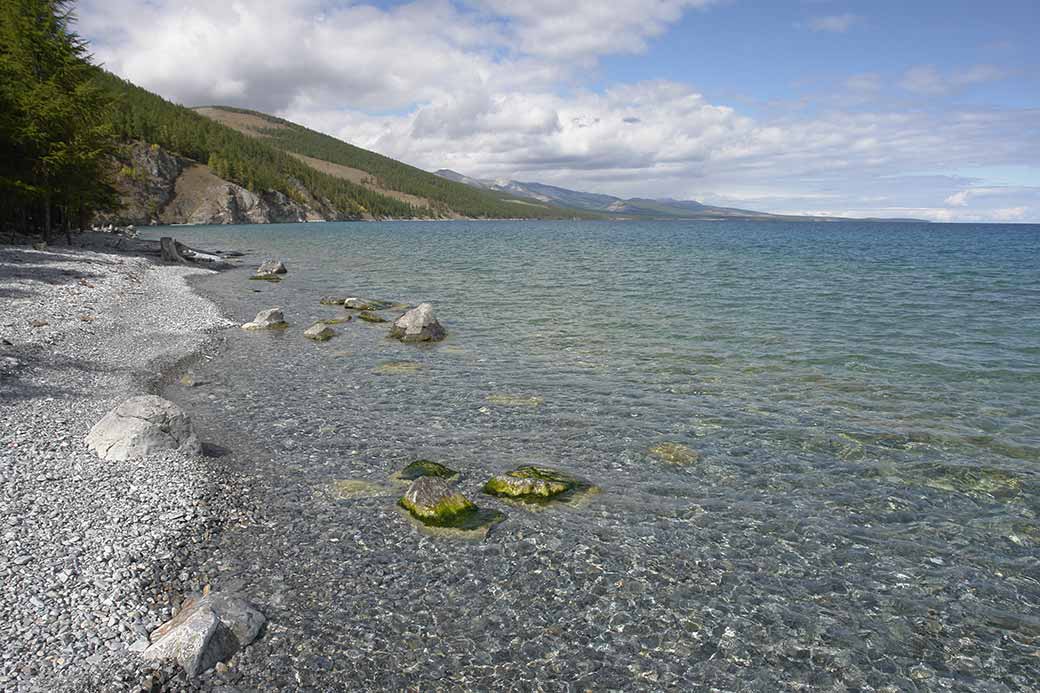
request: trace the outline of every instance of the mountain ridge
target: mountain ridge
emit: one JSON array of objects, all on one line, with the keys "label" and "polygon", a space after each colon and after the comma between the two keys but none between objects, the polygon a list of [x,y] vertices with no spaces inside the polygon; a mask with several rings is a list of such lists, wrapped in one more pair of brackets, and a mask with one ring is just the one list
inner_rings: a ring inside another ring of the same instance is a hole
[{"label": "mountain ridge", "polygon": [[520,197],[527,197],[546,203],[593,213],[599,213],[615,218],[729,220],[843,222],[855,221],[866,222],[900,222],[929,223],[922,219],[902,218],[898,219],[776,214],[736,208],[707,205],[695,200],[678,200],[671,198],[623,198],[607,194],[584,192],[536,182],[527,182],[505,179],[480,179],[471,177],[449,169],[438,169],[434,174],[449,180],[484,189],[501,191]]}]

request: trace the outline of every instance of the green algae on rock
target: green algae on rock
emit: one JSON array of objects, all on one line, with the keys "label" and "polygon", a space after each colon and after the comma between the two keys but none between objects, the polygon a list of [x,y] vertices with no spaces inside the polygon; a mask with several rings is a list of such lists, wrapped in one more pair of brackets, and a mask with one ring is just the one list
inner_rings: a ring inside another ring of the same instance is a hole
[{"label": "green algae on rock", "polygon": [[649,448],[648,454],[655,458],[674,465],[687,465],[692,464],[698,461],[700,457],[699,453],[692,449],[684,445],[673,442],[664,442]]},{"label": "green algae on rock", "polygon": [[904,477],[906,481],[945,491],[977,496],[988,496],[1000,500],[1011,500],[1019,496],[1022,491],[1023,483],[1021,478],[1009,472],[995,468],[937,464],[914,465],[911,469],[912,474]]},{"label": "green algae on rock", "polygon": [[424,459],[420,459],[411,463],[401,470],[393,474],[391,478],[396,480],[410,482],[424,476],[452,479],[458,476],[459,472],[440,463]]},{"label": "green algae on rock", "polygon": [[320,305],[344,305],[346,298],[333,296],[325,296],[320,299]]},{"label": "green algae on rock", "polygon": [[277,283],[282,281],[281,277],[277,275],[253,275],[248,278],[251,280],[272,282]]},{"label": "green algae on rock", "polygon": [[345,318],[339,318],[325,319],[320,321],[327,325],[337,325],[346,323],[351,321],[352,317],[348,316]]},{"label": "green algae on rock", "polygon": [[388,321],[378,314],[365,310],[358,313],[358,318],[364,321],[372,323],[384,323]]},{"label": "green algae on rock", "polygon": [[448,529],[467,534],[486,534],[489,528],[504,519],[504,513],[492,510],[480,509],[443,478],[428,476],[421,476],[414,481],[397,503],[426,528]]},{"label": "green algae on rock", "polygon": [[483,491],[489,495],[530,502],[545,502],[581,488],[583,485],[574,477],[550,468],[534,466],[523,466],[501,475],[494,476],[485,484]]}]

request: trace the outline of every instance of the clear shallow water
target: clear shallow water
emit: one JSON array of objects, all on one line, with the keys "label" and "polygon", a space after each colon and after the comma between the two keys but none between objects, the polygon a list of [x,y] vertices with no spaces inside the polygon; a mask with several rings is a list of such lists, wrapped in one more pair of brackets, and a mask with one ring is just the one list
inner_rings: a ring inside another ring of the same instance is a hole
[{"label": "clear shallow water", "polygon": [[[292,326],[284,335],[230,332],[222,357],[195,370],[210,386],[172,389],[170,395],[188,405],[260,498],[260,527],[225,533],[210,578],[244,581],[262,597],[299,654],[248,681],[284,675],[320,689],[334,679],[373,689],[405,686],[646,688],[815,686],[848,689],[892,684],[908,689],[1023,690],[1040,678],[1040,500],[1040,227],[882,224],[554,223],[457,222],[200,227],[164,229],[190,245],[250,250],[250,268],[268,255],[284,259],[291,271],[280,285],[248,281],[246,269],[206,279],[200,287],[243,323],[264,307],[282,306]],[[510,516],[482,545],[428,539],[393,509],[397,488],[375,498],[336,502],[322,492],[333,479],[379,480],[419,456],[441,460],[463,471],[462,487],[475,499],[486,476],[526,462],[558,466],[599,484],[604,492],[582,506],[535,513],[482,499]],[[317,303],[327,293],[434,303],[450,339],[428,348],[386,340],[387,326],[349,323],[327,344],[311,344],[301,334],[312,321],[345,313]],[[680,469],[649,458],[645,451],[659,442],[681,442],[702,454],[699,463]],[[381,374],[382,363],[417,363],[413,373]],[[501,396],[519,397],[529,405],[502,406]]]}]

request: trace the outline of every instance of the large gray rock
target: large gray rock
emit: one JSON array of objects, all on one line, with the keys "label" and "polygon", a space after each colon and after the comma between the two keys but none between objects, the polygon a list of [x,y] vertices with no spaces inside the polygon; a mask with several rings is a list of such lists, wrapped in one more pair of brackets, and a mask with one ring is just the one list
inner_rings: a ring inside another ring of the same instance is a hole
[{"label": "large gray rock", "polygon": [[219,593],[212,593],[206,596],[192,595],[186,600],[175,617],[152,632],[150,636],[151,645],[141,654],[145,659],[176,661],[190,677],[196,677],[218,663],[227,661],[237,652],[255,640],[265,621],[264,616],[251,604],[240,598]]},{"label": "large gray rock", "polygon": [[278,307],[261,311],[257,314],[253,321],[244,324],[240,327],[245,330],[275,329],[287,327],[282,310]]},{"label": "large gray rock", "polygon": [[153,395],[144,395],[128,399],[103,417],[91,430],[84,441],[104,460],[121,461],[145,456],[154,452],[166,450],[178,450],[194,454],[201,454],[201,445],[188,416],[174,403]]},{"label": "large gray rock", "polygon": [[432,304],[428,303],[423,303],[407,312],[395,321],[391,330],[391,336],[406,342],[438,341],[446,337],[446,332],[434,316]]}]

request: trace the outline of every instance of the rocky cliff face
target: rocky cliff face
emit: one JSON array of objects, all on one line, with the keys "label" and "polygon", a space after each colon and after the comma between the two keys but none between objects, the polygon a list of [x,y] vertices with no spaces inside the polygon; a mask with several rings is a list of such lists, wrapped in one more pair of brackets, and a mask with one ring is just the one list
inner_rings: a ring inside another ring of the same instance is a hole
[{"label": "rocky cliff face", "polygon": [[137,142],[126,146],[113,166],[115,184],[125,207],[117,213],[100,215],[94,221],[98,224],[236,224],[310,221],[338,218],[338,211],[316,199],[301,187],[301,196],[306,202],[302,204],[277,191],[268,191],[258,194],[215,176],[207,166],[173,155],[154,145]]}]

